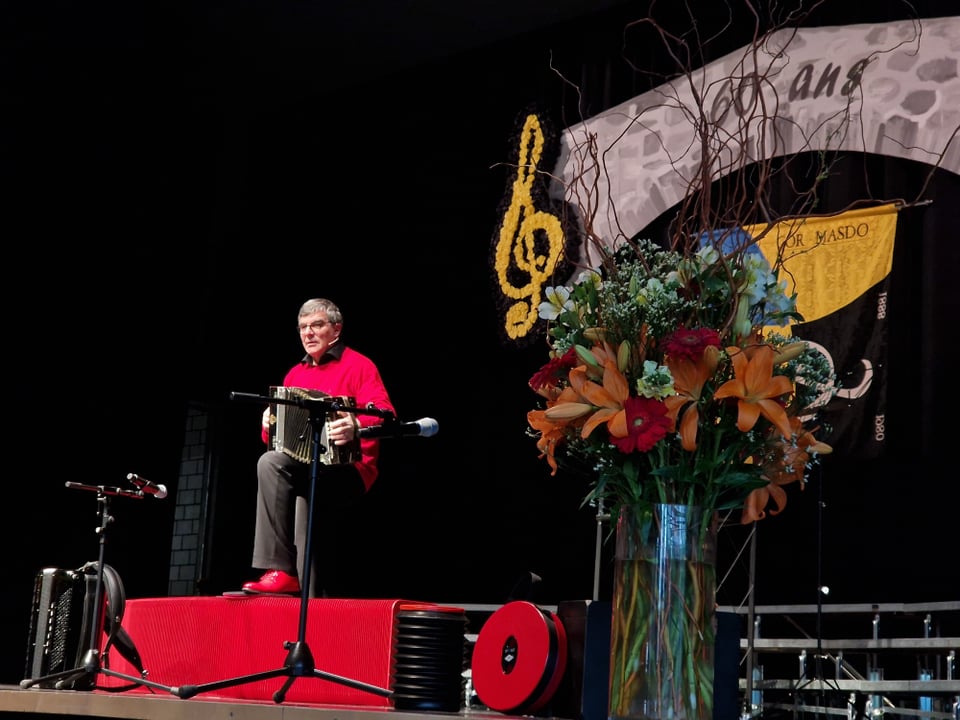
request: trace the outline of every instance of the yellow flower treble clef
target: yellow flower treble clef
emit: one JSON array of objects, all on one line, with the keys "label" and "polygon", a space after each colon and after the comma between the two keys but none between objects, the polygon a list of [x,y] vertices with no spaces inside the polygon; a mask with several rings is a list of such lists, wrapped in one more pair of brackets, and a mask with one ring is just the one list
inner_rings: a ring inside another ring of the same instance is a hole
[{"label": "yellow flower treble clef", "polygon": [[[538,318],[537,309],[542,297],[542,288],[551,277],[562,256],[564,245],[564,232],[559,218],[552,214],[535,208],[532,189],[536,176],[536,169],[543,153],[544,137],[538,117],[531,113],[526,118],[520,137],[516,178],[513,183],[510,204],[503,216],[495,256],[495,267],[501,291],[510,299],[517,300],[506,310],[505,327],[508,336],[513,339],[525,336],[533,327]],[[515,270],[529,278],[523,285],[512,284],[510,277],[511,259]],[[545,239],[546,254],[542,251]]]}]

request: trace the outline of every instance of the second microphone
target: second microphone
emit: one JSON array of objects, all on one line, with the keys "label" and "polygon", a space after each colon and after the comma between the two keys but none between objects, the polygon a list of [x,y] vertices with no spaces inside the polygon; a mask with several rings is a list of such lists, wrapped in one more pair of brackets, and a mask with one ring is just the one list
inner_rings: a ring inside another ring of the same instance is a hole
[{"label": "second microphone", "polygon": [[167,497],[167,488],[162,484],[157,484],[152,482],[133,473],[127,474],[127,480],[133,484],[141,493],[154,496],[160,499]]},{"label": "second microphone", "polygon": [[432,418],[421,418],[420,420],[408,422],[389,421],[379,425],[361,428],[359,434],[360,438],[385,438],[415,436],[430,437],[438,433],[438,422]]}]

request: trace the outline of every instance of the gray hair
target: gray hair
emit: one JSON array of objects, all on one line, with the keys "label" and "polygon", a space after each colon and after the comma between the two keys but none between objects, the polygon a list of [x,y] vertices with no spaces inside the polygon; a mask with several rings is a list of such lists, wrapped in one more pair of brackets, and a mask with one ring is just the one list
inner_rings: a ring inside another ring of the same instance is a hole
[{"label": "gray hair", "polygon": [[328,322],[335,324],[343,324],[343,318],[342,313],[335,303],[327,299],[321,298],[314,298],[303,303],[298,313],[298,318],[317,313],[324,313]]}]

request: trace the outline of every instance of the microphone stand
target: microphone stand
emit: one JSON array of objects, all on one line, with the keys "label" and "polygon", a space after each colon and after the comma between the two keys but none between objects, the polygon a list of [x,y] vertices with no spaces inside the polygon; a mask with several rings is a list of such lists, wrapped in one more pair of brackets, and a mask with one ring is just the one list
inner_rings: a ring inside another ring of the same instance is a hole
[{"label": "microphone stand", "polygon": [[282,667],[223,680],[194,685],[186,685],[170,688],[171,693],[181,698],[190,698],[201,693],[276,677],[287,677],[286,681],[272,696],[276,703],[282,703],[288,690],[296,679],[302,677],[313,677],[333,681],[349,687],[385,697],[394,695],[391,690],[316,669],[312,653],[306,640],[308,618],[311,563],[312,532],[315,506],[315,496],[320,463],[319,459],[321,435],[320,429],[327,413],[341,411],[356,414],[376,415],[386,419],[393,419],[393,412],[373,408],[363,409],[347,406],[337,400],[321,398],[284,398],[232,392],[231,399],[295,405],[308,410],[313,439],[306,537],[304,545],[303,576],[301,580],[300,609],[297,640],[284,642],[284,648],[289,651]]},{"label": "microphone stand", "polygon": [[24,679],[20,684],[21,688],[28,689],[40,683],[56,681],[54,687],[58,689],[64,689],[73,682],[84,677],[90,678],[90,686],[94,686],[97,673],[126,680],[138,685],[165,690],[170,688],[147,680],[143,677],[130,676],[101,666],[100,639],[103,632],[104,614],[101,604],[104,598],[104,568],[107,528],[114,519],[109,510],[109,497],[114,496],[143,499],[144,495],[143,491],[129,491],[114,487],[94,486],[68,481],[65,487],[96,492],[100,524],[96,531],[99,536],[99,548],[93,606],[93,620],[90,624],[88,647],[81,665],[71,669],[50,674],[41,677]]},{"label": "microphone stand", "polygon": [[[822,623],[823,615],[823,598],[825,591],[822,574],[823,538],[823,510],[825,506],[822,470],[819,477],[817,504],[817,542],[816,546],[817,596],[816,627],[816,651],[814,661],[814,677],[798,684],[796,691],[801,691],[806,687],[812,684],[816,684],[816,700],[818,709],[823,708],[825,699],[825,686],[829,686],[829,690],[839,691],[839,687],[837,683],[828,680],[823,674],[823,660],[827,657],[824,652]],[[803,674],[806,675],[806,667]]]}]

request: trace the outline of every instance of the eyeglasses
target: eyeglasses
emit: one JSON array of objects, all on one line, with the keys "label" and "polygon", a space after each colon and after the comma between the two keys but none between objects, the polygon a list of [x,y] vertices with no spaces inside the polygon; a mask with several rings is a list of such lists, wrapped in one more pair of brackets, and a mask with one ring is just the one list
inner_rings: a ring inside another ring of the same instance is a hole
[{"label": "eyeglasses", "polygon": [[298,326],[298,333],[303,334],[310,330],[314,331],[315,333],[319,333],[322,328],[331,323],[327,321],[315,321],[315,322]]}]

